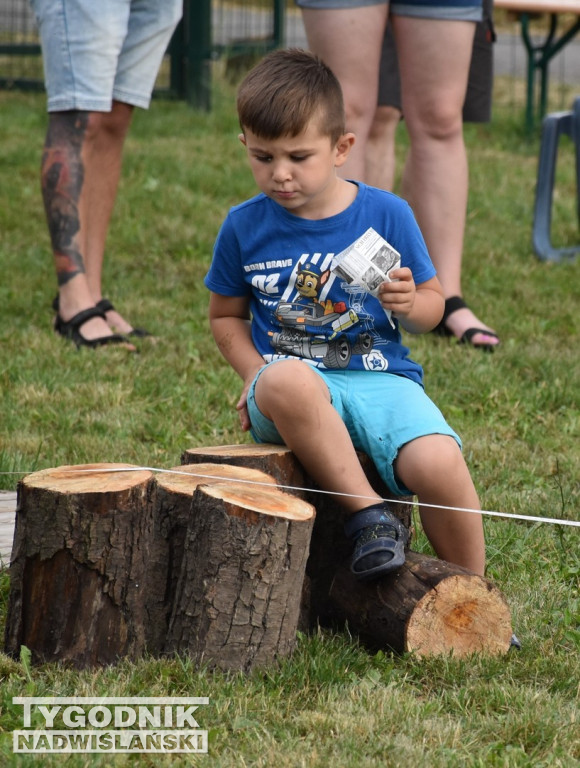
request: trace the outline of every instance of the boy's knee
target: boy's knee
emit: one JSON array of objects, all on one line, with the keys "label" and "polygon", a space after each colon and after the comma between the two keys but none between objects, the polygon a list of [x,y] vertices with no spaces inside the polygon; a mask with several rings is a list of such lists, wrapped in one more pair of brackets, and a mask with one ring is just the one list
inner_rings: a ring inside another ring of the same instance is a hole
[{"label": "boy's knee", "polygon": [[412,489],[421,478],[446,477],[452,478],[458,471],[462,472],[467,468],[459,445],[453,437],[441,434],[435,434],[418,438],[403,446],[400,451],[395,466],[397,473],[408,487]]},{"label": "boy's knee", "polygon": [[309,365],[297,360],[281,360],[266,367],[260,375],[256,384],[256,396],[259,401],[276,401],[281,404],[295,408],[306,401],[310,401],[324,396],[325,385],[322,379],[311,369]]}]

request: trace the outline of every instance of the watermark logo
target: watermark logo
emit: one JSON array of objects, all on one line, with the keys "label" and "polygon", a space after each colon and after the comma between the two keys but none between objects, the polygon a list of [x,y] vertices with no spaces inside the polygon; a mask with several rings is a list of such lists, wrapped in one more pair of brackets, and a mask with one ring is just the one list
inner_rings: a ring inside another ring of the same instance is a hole
[{"label": "watermark logo", "polygon": [[202,697],[14,697],[12,703],[23,706],[23,728],[13,732],[13,752],[18,753],[208,753],[208,731],[201,729],[194,715],[199,706],[209,704],[209,698]]}]

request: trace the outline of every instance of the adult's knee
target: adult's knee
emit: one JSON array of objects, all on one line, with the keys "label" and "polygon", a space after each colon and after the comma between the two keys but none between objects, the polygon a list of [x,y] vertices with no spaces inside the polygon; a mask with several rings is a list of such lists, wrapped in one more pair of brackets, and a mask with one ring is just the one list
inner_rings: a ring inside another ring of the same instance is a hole
[{"label": "adult's knee", "polygon": [[428,139],[441,142],[453,140],[461,136],[463,123],[461,110],[444,102],[439,102],[427,106],[411,116],[406,116],[407,126],[412,140]]}]

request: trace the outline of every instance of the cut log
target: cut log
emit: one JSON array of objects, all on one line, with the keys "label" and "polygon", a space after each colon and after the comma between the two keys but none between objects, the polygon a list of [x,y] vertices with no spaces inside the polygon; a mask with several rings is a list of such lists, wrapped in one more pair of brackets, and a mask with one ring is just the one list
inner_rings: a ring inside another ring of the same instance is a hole
[{"label": "cut log", "polygon": [[272,476],[258,470],[217,463],[201,463],[176,467],[164,472],[156,473],[152,492],[154,527],[150,551],[147,588],[147,650],[154,655],[161,653],[165,648],[167,631],[178,579],[180,575],[187,530],[192,510],[192,501],[196,488],[201,484],[237,480],[247,488],[275,486],[276,482]]},{"label": "cut log", "polygon": [[[274,477],[280,486],[285,490],[301,497],[306,497],[317,509],[328,501],[328,494],[323,494],[289,448],[276,444],[246,444],[205,447],[184,450],[181,459],[183,465],[205,462],[223,463],[261,470]],[[373,463],[365,453],[357,452],[358,458],[369,482],[377,494],[386,499],[393,499],[393,496],[381,479]],[[409,529],[412,521],[412,496],[401,496],[390,502],[389,508]],[[336,502],[330,501],[331,507],[338,508]]]},{"label": "cut log", "polygon": [[286,490],[295,489],[290,491],[301,497],[302,493],[299,489],[305,486],[304,472],[300,464],[292,452],[286,446],[273,444],[243,444],[195,448],[185,450],[182,454],[181,459],[182,465],[188,465],[208,462],[233,465],[262,471],[275,478],[276,482]]},{"label": "cut log", "polygon": [[314,516],[314,508],[302,500],[278,490],[261,487],[252,489],[233,483],[220,483],[210,486],[199,486],[194,495],[185,544],[180,577],[169,627],[166,650],[189,653],[194,659],[222,669],[249,670],[255,667],[271,664],[274,658],[287,656],[294,647],[300,608],[301,592]]},{"label": "cut log", "polygon": [[11,583],[5,640],[6,652],[17,655],[22,644],[31,649],[34,662],[60,660],[81,667],[112,663],[122,656],[136,657],[143,652],[145,619],[143,586],[148,563],[148,544],[152,521],[147,491],[153,474],[147,470],[110,472],[104,470],[132,468],[125,464],[93,464],[47,469],[27,476],[19,483],[13,559],[10,570]]},{"label": "cut log", "polygon": [[[249,444],[220,446],[190,449],[183,452],[181,460],[188,465],[193,462],[210,461],[220,461],[260,469],[273,475],[286,490],[300,494],[316,508],[316,516],[310,546],[310,553],[303,590],[301,613],[299,627],[301,631],[307,631],[321,624],[327,623],[327,617],[334,615],[329,600],[330,587],[338,564],[348,559],[352,551],[352,543],[346,538],[343,528],[346,515],[334,499],[321,491],[304,470],[289,448],[274,444]],[[412,496],[394,497],[381,479],[373,463],[365,453],[357,452],[361,465],[372,487],[382,498],[389,499],[388,508],[412,531]],[[292,490],[298,484],[300,490]]]},{"label": "cut log", "polygon": [[490,581],[463,568],[429,556],[408,551],[405,564],[398,572],[366,584],[358,582],[344,563],[337,570],[328,595],[331,608],[327,616],[337,622],[347,623],[349,628],[370,650],[391,649],[397,652],[413,652],[420,656],[452,655],[460,658],[478,652],[488,655],[503,655],[509,650],[512,631],[510,611],[502,594]]},{"label": "cut log", "polygon": [[[349,570],[352,543],[345,537],[343,528],[346,514],[330,496],[320,493],[307,472],[302,469],[301,487],[309,488],[304,497],[317,508],[302,596],[300,629],[305,631],[317,625],[349,627],[370,650],[412,651],[424,656],[452,653],[461,656],[477,651],[492,655],[508,652],[511,635],[511,617],[505,598],[493,584],[471,572],[439,559],[407,550],[407,563],[398,573],[367,584],[359,583]],[[270,461],[276,464],[282,483],[291,487],[297,461],[288,448],[277,445],[261,444],[202,448],[183,452],[182,461],[195,461],[209,458],[270,470]],[[412,531],[412,497],[394,497],[382,481],[372,461],[364,453],[358,453],[359,459],[372,488],[383,498],[389,499],[388,507]]]}]

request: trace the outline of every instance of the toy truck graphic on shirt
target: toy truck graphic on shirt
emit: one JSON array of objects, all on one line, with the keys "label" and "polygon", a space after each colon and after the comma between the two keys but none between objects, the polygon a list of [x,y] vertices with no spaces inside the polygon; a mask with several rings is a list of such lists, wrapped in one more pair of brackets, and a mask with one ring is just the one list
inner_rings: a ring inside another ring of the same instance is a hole
[{"label": "toy truck graphic on shirt", "polygon": [[348,367],[353,354],[364,354],[370,352],[373,346],[372,334],[362,331],[353,341],[343,332],[361,322],[354,308],[350,308],[342,301],[334,303],[329,300],[321,301],[319,297],[322,288],[331,276],[330,270],[320,271],[315,265],[308,263],[299,268],[296,278],[295,287],[299,295],[297,302],[282,301],[277,304],[274,313],[277,321],[282,326],[282,330],[270,333],[270,343],[278,354],[299,356],[310,360],[322,362],[326,368],[343,369]]}]

